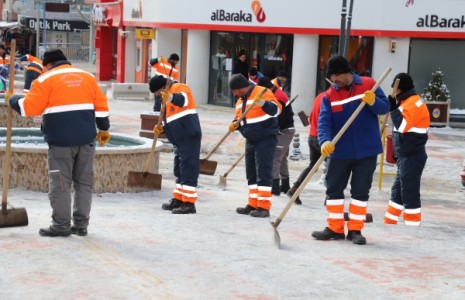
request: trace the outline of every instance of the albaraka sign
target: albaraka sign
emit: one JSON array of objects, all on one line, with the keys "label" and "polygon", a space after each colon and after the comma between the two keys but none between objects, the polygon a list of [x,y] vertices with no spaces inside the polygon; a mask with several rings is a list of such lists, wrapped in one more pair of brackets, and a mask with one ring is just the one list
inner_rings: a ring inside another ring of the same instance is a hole
[{"label": "albaraka sign", "polygon": [[[88,23],[82,21],[78,21],[58,20],[46,19],[45,24],[41,18],[39,24],[39,29],[44,29],[44,23],[46,30],[66,32],[73,32],[76,30],[89,30],[90,26]],[[37,21],[35,18],[23,18],[20,20],[20,24],[30,29],[35,30]]]},{"label": "albaraka sign", "polygon": [[459,18],[441,18],[437,15],[427,15],[423,18],[419,18],[416,24],[419,28],[425,27],[428,28],[465,28],[465,16],[463,15]]}]

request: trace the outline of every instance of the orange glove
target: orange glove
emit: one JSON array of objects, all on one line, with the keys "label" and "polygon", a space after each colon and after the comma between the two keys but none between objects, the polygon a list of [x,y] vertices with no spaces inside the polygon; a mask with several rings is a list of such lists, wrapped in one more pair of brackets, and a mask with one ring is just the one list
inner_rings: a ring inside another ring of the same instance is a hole
[{"label": "orange glove", "polygon": [[164,89],[161,93],[161,97],[163,101],[163,103],[170,102],[171,102],[171,101],[173,97],[173,95],[169,92],[165,90]]},{"label": "orange glove", "polygon": [[109,142],[111,137],[109,131],[99,130],[97,134],[96,140],[100,146],[104,146]]},{"label": "orange glove", "polygon": [[164,126],[162,125],[158,125],[158,124],[154,126],[153,132],[158,135],[165,133],[164,132]]},{"label": "orange glove", "polygon": [[335,147],[330,141],[325,141],[321,147],[321,154],[322,154],[328,157],[329,156],[334,152],[335,148]]},{"label": "orange glove", "polygon": [[239,128],[239,124],[235,122],[232,122],[229,126],[229,131],[233,132],[237,130]]},{"label": "orange glove", "polygon": [[375,95],[371,90],[368,90],[364,92],[364,96],[360,100],[366,103],[371,106],[374,104],[376,96]]}]

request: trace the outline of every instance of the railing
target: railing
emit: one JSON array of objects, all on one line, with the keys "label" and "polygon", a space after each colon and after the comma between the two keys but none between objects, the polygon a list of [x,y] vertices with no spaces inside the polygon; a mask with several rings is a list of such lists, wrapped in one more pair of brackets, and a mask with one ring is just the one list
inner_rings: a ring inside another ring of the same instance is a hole
[{"label": "railing", "polygon": [[65,44],[61,43],[60,44],[54,43],[47,43],[46,45],[47,49],[44,48],[43,44],[40,44],[39,49],[39,57],[42,58],[45,51],[51,49],[57,49],[55,48],[61,49],[66,57],[70,61],[89,61],[90,58],[89,53],[89,45],[83,45],[79,43],[69,43]]}]

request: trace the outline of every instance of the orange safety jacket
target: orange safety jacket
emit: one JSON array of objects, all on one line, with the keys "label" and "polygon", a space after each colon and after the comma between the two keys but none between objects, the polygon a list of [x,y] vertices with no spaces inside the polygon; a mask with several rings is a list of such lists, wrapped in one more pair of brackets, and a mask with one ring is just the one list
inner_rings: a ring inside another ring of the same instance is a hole
[{"label": "orange safety jacket", "polygon": [[178,83],[172,83],[170,86],[169,91],[173,96],[171,102],[167,102],[166,105],[164,120],[165,128],[165,134],[167,137],[173,144],[182,139],[188,137],[201,137],[201,131],[200,124],[196,108],[196,104],[190,88],[186,84]]},{"label": "orange safety jacket", "polygon": [[9,65],[10,61],[10,55],[8,54],[4,56],[6,57],[4,58],[0,56],[0,65],[7,66]]},{"label": "orange safety jacket", "polygon": [[109,110],[106,96],[102,92],[92,74],[72,66],[67,62],[57,64],[50,70],[41,75],[34,82],[28,94],[18,102],[22,116],[37,116],[42,115],[42,130],[46,142],[51,145],[68,147],[89,144],[95,142],[96,132],[95,124],[100,130],[109,130]]},{"label": "orange safety jacket", "polygon": [[[158,62],[152,66],[155,70],[155,75],[161,75],[167,78],[170,76],[170,79],[175,81],[179,81],[179,71],[177,67],[171,65],[166,58],[162,57],[163,58],[158,59]],[[171,72],[171,77],[170,75]]]},{"label": "orange safety jacket", "polygon": [[40,74],[42,74],[44,71],[42,60],[36,57],[29,54],[25,54],[20,60],[21,61],[28,61],[29,63],[28,68],[27,66],[26,71],[34,71]]},{"label": "orange safety jacket", "polygon": [[282,110],[282,105],[276,98],[272,91],[260,86],[251,86],[248,93],[243,97],[238,100],[235,107],[236,111],[235,119],[238,119],[243,112],[253,103],[255,98],[264,90],[266,90],[264,94],[260,97],[261,100],[265,100],[267,102],[262,107],[256,105],[252,108],[241,122],[239,130],[244,137],[253,141],[257,141],[268,135],[274,135],[278,133],[278,116]]}]

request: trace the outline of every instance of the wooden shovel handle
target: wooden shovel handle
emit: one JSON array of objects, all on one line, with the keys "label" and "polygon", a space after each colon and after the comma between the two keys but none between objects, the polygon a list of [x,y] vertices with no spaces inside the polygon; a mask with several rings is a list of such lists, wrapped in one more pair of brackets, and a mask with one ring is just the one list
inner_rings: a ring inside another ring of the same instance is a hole
[{"label": "wooden shovel handle", "polygon": [[3,164],[4,166],[2,196],[2,211],[5,211],[7,208],[7,199],[9,184],[9,164],[11,153],[12,127],[12,109],[9,104],[9,100],[13,93],[14,89],[14,67],[16,52],[16,40],[12,38],[10,48],[10,68],[8,89],[7,93],[5,97],[5,101],[7,106],[7,125],[5,150],[5,154]]},{"label": "wooden shovel handle", "polygon": [[224,174],[223,176],[226,177],[239,163],[244,157],[245,156],[245,152],[243,152],[239,158],[234,163]]},{"label": "wooden shovel handle", "polygon": [[[317,171],[320,165],[326,157],[325,155],[321,155],[320,157],[293,195],[289,200],[285,207],[279,216],[276,220],[272,225],[275,229],[278,227],[282,220],[285,216],[292,205],[305,187],[311,178]],[[335,145],[355,119],[367,103],[362,101],[357,108],[336,135],[331,142],[334,146]],[[382,75],[375,85],[372,87],[371,91],[375,92],[380,85],[393,68],[389,67]]]},{"label": "wooden shovel handle", "polygon": [[[153,157],[156,147],[157,142],[159,135],[159,134],[154,132],[154,135],[151,149],[143,171],[144,173],[148,173],[150,170],[150,168]],[[156,124],[154,128],[160,125],[163,119],[166,107],[166,103],[162,100],[159,117]],[[173,68],[172,66],[170,73],[170,74],[167,79],[167,82],[165,87],[165,91],[169,91],[170,81],[170,76]]]},{"label": "wooden shovel handle", "polygon": [[[204,160],[208,160],[211,156],[219,147],[224,141],[232,132],[233,131],[228,130],[228,131],[213,148],[205,157]],[[256,104],[255,101],[241,114],[241,116],[233,123],[238,124],[245,118],[245,117],[249,112],[255,105]],[[256,98],[256,99],[260,99],[265,93],[269,89],[265,88],[264,89]]]}]

